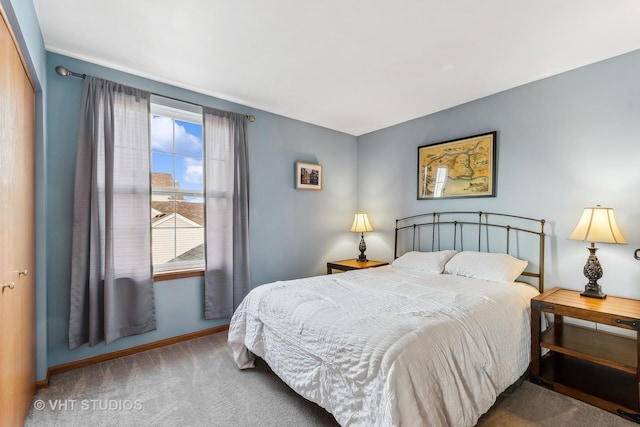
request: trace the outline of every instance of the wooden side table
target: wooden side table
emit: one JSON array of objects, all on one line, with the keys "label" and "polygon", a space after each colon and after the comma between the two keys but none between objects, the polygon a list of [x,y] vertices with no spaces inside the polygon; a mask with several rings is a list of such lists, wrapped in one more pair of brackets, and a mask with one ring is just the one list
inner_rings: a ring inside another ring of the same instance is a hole
[{"label": "wooden side table", "polygon": [[368,260],[370,261],[361,262],[356,259],[348,259],[339,261],[327,262],[327,274],[332,274],[334,270],[345,271],[361,269],[372,268],[388,265],[388,262],[376,261]]},{"label": "wooden side table", "polygon": [[[640,329],[640,301],[636,300],[609,296],[605,299],[582,297],[579,291],[554,288],[531,299],[531,382],[570,396],[624,417],[640,424],[640,397],[639,393],[640,377],[639,365],[640,355],[640,341],[637,336]],[[605,332],[565,322],[565,317],[577,319],[634,331],[630,336]],[[541,313],[553,314],[554,324],[541,334]],[[542,349],[549,350],[543,357]]]}]

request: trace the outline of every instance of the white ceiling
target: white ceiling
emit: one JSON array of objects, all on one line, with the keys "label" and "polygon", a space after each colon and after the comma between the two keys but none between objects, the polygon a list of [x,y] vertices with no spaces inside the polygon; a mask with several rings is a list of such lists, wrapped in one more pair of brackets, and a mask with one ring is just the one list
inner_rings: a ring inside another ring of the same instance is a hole
[{"label": "white ceiling", "polygon": [[640,0],[197,0],[34,0],[47,50],[127,72],[354,135],[367,133],[640,48]]}]

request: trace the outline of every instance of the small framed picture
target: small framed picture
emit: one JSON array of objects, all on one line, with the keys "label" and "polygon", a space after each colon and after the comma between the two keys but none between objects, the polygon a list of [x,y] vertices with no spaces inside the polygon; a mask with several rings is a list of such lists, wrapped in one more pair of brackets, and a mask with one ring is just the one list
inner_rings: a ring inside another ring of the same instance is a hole
[{"label": "small framed picture", "polygon": [[322,190],[322,166],[318,164],[305,163],[301,162],[296,162],[296,189],[301,189]]}]

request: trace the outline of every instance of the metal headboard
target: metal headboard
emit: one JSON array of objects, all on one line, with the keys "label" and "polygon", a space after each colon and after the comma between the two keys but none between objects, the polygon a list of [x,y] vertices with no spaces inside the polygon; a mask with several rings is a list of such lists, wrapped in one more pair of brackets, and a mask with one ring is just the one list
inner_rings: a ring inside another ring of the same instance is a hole
[{"label": "metal headboard", "polygon": [[[396,219],[394,254],[394,258],[398,258],[401,242],[406,250],[421,251],[423,238],[430,240],[423,251],[436,251],[446,249],[507,253],[524,259],[520,253],[520,236],[530,236],[532,243],[526,248],[539,259],[528,259],[529,265],[526,271],[521,275],[537,279],[539,292],[544,292],[544,269],[545,247],[544,219],[537,219],[514,215],[479,211],[453,211],[451,212],[433,212]],[[465,238],[472,241],[465,248]],[[514,254],[514,245],[519,253]],[[408,241],[402,239],[408,235]]]}]

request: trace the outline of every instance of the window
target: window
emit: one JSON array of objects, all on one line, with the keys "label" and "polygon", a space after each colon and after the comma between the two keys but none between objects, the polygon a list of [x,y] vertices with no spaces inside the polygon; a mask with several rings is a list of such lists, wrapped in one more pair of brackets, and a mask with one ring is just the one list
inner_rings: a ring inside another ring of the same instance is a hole
[{"label": "window", "polygon": [[199,107],[153,96],[151,107],[151,192],[152,256],[154,273],[204,267],[204,217],[203,166],[202,113]]}]

